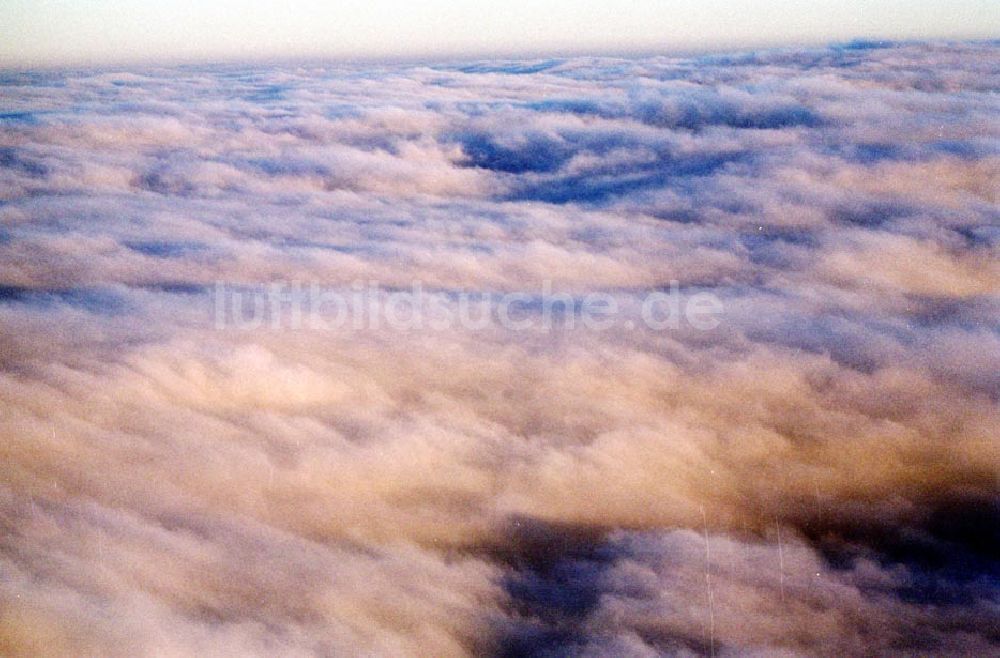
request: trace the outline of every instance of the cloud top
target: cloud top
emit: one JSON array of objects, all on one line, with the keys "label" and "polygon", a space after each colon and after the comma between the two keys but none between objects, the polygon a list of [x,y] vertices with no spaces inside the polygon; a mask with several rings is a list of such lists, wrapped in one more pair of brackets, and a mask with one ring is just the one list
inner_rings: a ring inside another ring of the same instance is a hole
[{"label": "cloud top", "polygon": [[[364,67],[206,67],[4,74],[0,138],[0,509],[0,652],[10,655],[678,655],[987,654],[997,651],[997,429],[1000,425],[1000,273],[997,182],[1000,178],[1000,51],[994,43],[853,44],[692,58],[582,58]],[[375,281],[382,296],[420,283],[451,311],[460,295],[527,294],[517,317],[534,317],[552,293],[571,315],[589,292],[613,299],[621,322],[609,331],[582,325],[518,332],[496,318],[419,331],[388,326],[216,325],[217,283],[252,294],[294,282],[348,295]],[[708,293],[722,305],[717,327],[651,326],[639,322],[644,301],[675,283],[686,296]]]}]

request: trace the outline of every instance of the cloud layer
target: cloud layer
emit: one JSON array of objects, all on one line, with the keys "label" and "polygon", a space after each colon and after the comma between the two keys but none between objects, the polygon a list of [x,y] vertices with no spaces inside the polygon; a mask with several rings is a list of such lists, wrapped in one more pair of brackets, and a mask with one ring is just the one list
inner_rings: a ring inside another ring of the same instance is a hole
[{"label": "cloud layer", "polygon": [[[699,58],[587,58],[372,67],[191,68],[2,74],[0,160],[0,652],[10,655],[786,655],[989,654],[1000,649],[997,429],[1000,425],[1000,120],[1000,51],[995,44],[858,44]],[[724,304],[717,328],[566,328],[517,332],[500,323],[426,330],[215,325],[215,283],[255,288],[293,280],[347,290],[359,280],[398,290],[418,282],[442,295],[553,290],[572,297],[598,291],[615,298],[624,318],[637,319],[644,298],[671,285],[712,294]]]}]

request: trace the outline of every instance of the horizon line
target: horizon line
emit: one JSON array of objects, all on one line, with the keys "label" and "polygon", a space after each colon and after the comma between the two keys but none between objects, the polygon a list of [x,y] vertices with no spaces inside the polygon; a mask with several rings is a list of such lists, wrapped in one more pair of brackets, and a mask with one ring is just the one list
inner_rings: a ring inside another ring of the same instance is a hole
[{"label": "horizon line", "polygon": [[43,62],[15,61],[0,61],[0,72],[11,72],[106,70],[114,68],[133,69],[233,66],[290,66],[333,65],[346,66],[369,65],[439,64],[497,59],[515,61],[532,59],[593,57],[631,59],[661,56],[692,57],[715,54],[724,55],[801,48],[826,48],[855,43],[915,44],[926,43],[991,43],[1000,41],[999,35],[955,34],[914,37],[895,37],[864,34],[841,38],[789,40],[785,39],[769,39],[708,42],[661,47],[651,44],[619,47],[613,46],[576,46],[544,48],[461,50],[441,49],[408,54],[398,53],[360,54],[325,52],[278,55],[199,55],[172,57],[130,57],[114,59],[47,61]]}]

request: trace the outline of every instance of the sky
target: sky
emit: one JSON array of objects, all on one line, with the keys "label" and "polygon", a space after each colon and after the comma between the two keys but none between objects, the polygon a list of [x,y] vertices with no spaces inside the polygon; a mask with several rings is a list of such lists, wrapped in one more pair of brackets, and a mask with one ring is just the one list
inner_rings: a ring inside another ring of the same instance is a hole
[{"label": "sky", "polygon": [[902,38],[980,38],[1000,35],[1000,10],[995,0],[928,1],[820,0],[808,3],[797,0],[660,0],[564,0],[488,2],[370,0],[365,2],[239,0],[161,2],[153,0],[6,0],[0,4],[0,65],[10,66],[318,57],[358,58],[541,52],[581,52],[676,51],[724,46],[816,42],[857,37]]}]

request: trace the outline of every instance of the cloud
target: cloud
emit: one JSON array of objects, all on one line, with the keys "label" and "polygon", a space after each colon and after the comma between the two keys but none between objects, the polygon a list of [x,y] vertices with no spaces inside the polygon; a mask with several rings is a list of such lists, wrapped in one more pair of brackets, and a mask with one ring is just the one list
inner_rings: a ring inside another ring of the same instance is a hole
[{"label": "cloud", "polygon": [[[0,141],[0,549],[0,652],[7,654],[203,655],[777,655],[995,652],[1000,640],[990,625],[998,606],[995,429],[1000,423],[997,233],[997,47],[990,43],[858,44],[694,58],[592,58],[429,65],[220,67],[7,75]],[[480,327],[403,330],[380,326],[216,325],[217,282],[259,292],[294,282],[348,295],[376,281],[384,296],[420,282],[454,318],[464,291],[489,299],[512,291],[529,295],[517,313],[534,319],[551,294],[575,312],[588,292],[610,296],[621,320],[609,331],[578,325],[519,332],[490,315]],[[676,281],[689,297],[711,292],[723,307],[716,329],[643,324],[643,304]]]}]

